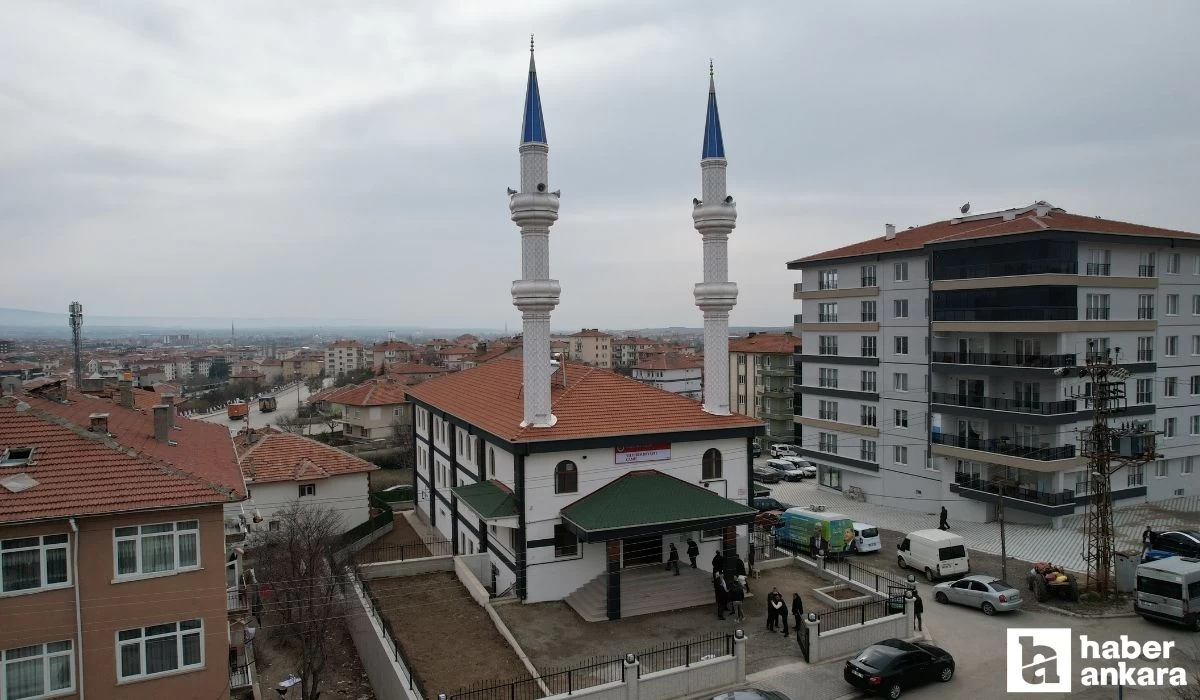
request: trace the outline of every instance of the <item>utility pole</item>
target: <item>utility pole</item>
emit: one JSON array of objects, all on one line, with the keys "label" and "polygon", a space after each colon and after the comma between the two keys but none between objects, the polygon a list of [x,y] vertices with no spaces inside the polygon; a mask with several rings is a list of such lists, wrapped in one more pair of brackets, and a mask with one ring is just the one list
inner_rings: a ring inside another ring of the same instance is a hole
[{"label": "utility pole", "polygon": [[997,516],[1000,526],[1001,552],[1002,580],[1008,581],[1007,571],[1006,539],[1004,506],[1005,490],[1013,484],[1010,479],[1001,479],[997,481],[999,489],[997,501]]}]

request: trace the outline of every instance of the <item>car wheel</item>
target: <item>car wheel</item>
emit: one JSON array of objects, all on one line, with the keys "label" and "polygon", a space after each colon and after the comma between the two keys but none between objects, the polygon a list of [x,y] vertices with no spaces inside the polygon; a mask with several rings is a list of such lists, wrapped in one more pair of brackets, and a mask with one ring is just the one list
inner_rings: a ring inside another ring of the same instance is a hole
[{"label": "car wheel", "polygon": [[1190,624],[1190,629],[1194,632],[1200,632],[1200,614],[1192,617]]},{"label": "car wheel", "polygon": [[900,569],[906,569],[908,568],[903,557],[898,555],[897,562]]},{"label": "car wheel", "polygon": [[935,601],[942,604],[949,603],[947,595],[943,592],[938,591],[935,595]]},{"label": "car wheel", "polygon": [[984,602],[981,607],[982,612],[987,616],[991,616],[995,614],[996,610],[993,605],[989,602]]},{"label": "car wheel", "polygon": [[894,700],[900,697],[902,691],[901,686],[897,683],[893,683],[887,688],[886,695],[889,699]]},{"label": "car wheel", "polygon": [[927,567],[924,572],[926,577],[929,582],[935,582],[936,578],[932,570]]},{"label": "car wheel", "polygon": [[937,677],[940,682],[949,682],[953,678],[954,674],[954,668],[950,666],[944,666],[939,672]]}]

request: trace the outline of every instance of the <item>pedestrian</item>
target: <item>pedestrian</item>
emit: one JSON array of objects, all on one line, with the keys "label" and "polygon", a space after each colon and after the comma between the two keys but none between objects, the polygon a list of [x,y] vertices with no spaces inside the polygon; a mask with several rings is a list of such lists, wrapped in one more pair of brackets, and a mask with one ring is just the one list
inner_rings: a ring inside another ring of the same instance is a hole
[{"label": "pedestrian", "polygon": [[1145,559],[1149,554],[1153,547],[1153,542],[1155,535],[1150,525],[1147,525],[1142,535],[1142,558]]},{"label": "pedestrian", "polygon": [[813,556],[825,556],[828,551],[828,540],[824,538],[823,533],[819,531],[811,537],[810,546],[810,551]]},{"label": "pedestrian", "polygon": [[[736,552],[734,555],[734,575],[743,580],[746,580],[747,574],[747,568],[745,563]],[[747,586],[747,592],[749,589]]]},{"label": "pedestrian", "polygon": [[743,600],[744,602],[744,589],[737,580],[732,585],[730,592],[730,600],[732,607],[732,615],[735,620],[739,622],[744,621]]},{"label": "pedestrian", "polygon": [[690,535],[687,539],[687,554],[690,560],[691,568],[693,569],[697,569],[697,560],[699,553],[699,547],[693,538]]},{"label": "pedestrian", "polygon": [[795,626],[798,632],[801,625],[803,614],[803,604],[799,593],[794,593],[791,606],[791,611],[795,620]]},{"label": "pedestrian", "polygon": [[753,540],[749,544],[748,565],[749,575],[753,576],[754,567],[756,559],[756,546]]},{"label": "pedestrian", "polygon": [[776,608],[774,608],[772,604],[775,599],[775,594],[773,592],[768,594],[766,603],[767,605],[767,631],[774,632],[776,631],[777,617],[778,613]]},{"label": "pedestrian", "polygon": [[718,620],[725,620],[725,611],[728,604],[728,593],[725,582],[724,577],[715,577],[713,582],[715,598],[717,607]]},{"label": "pedestrian", "polygon": [[788,608],[782,594],[776,594],[774,603],[772,605],[776,608],[777,619],[782,626],[782,634],[786,637],[789,633],[789,621]]},{"label": "pedestrian", "polygon": [[724,557],[718,548],[712,560],[712,573],[714,581],[723,575],[724,569]]},{"label": "pedestrian", "polygon": [[916,626],[917,631],[922,631],[922,624],[923,602],[918,591],[914,589],[913,593],[914,593],[913,603]]},{"label": "pedestrian", "polygon": [[945,506],[942,506],[940,512],[939,529],[944,531],[949,530],[948,521],[948,512]]},{"label": "pedestrian", "polygon": [[678,551],[674,543],[669,543],[669,554],[666,566],[666,570],[670,571],[673,567],[676,576],[680,575],[679,566],[679,561],[680,559]]}]

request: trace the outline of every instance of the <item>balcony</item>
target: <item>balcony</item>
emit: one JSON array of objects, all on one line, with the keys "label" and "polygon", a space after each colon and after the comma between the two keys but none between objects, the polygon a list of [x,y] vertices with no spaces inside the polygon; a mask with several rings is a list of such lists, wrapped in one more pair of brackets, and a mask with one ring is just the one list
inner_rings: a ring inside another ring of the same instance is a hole
[{"label": "balcony", "polygon": [[931,392],[931,403],[939,404],[1010,412],[1034,415],[1053,415],[1073,413],[1077,410],[1075,400],[1068,400],[1048,402],[1032,401],[1021,399],[1007,399],[973,395],[968,395],[938,392]]},{"label": "balcony", "polygon": [[1075,507],[1075,493],[1068,490],[1055,493],[1045,492],[1018,486],[1010,486],[981,479],[967,473],[955,473],[955,483],[951,485],[951,491],[965,498],[993,503],[1004,497],[1004,507],[1050,516],[1057,516],[1073,514]]},{"label": "balcony", "polygon": [[793,420],[794,415],[792,407],[782,408],[773,407],[760,410],[760,415],[770,420],[786,421],[790,424]]},{"label": "balcony", "polygon": [[1056,447],[1033,447],[1016,444],[1010,437],[983,438],[942,433],[931,433],[931,444],[951,446],[996,454],[1043,461],[1048,461],[1073,458],[1076,454],[1076,448],[1073,444]]},{"label": "balcony", "polygon": [[944,322],[974,322],[1035,321],[1077,320],[1078,310],[1076,306],[1020,306],[998,307],[935,308],[932,320]]},{"label": "balcony", "polygon": [[1088,262],[1086,268],[1086,274],[1089,276],[1111,276],[1111,264],[1107,263],[1096,263]]},{"label": "balcony", "polygon": [[973,353],[934,351],[932,355],[932,362],[937,363],[1007,367],[1023,367],[1045,369],[1053,369],[1061,367],[1076,366],[1076,354],[1037,355],[1000,353]]},{"label": "balcony", "polygon": [[226,592],[227,612],[241,612],[248,609],[248,600],[246,588],[245,586],[228,587]]},{"label": "balcony", "polygon": [[799,283],[794,283],[793,288],[793,298],[796,299],[800,298],[800,295],[803,291],[803,283],[801,282]]},{"label": "balcony", "polygon": [[252,685],[252,680],[250,667],[248,665],[230,666],[230,688],[234,690],[248,687]]},{"label": "balcony", "polygon": [[761,375],[765,377],[778,377],[793,378],[795,371],[793,365],[788,364],[786,365],[763,365],[760,369]]},{"label": "balcony", "polygon": [[1138,277],[1155,277],[1156,270],[1155,265],[1138,265]]},{"label": "balcony", "polygon": [[997,277],[1022,276],[1040,274],[1077,274],[1078,264],[1076,260],[1059,260],[1039,258],[1035,259],[1000,261],[993,261],[984,263],[952,265],[944,264],[938,265],[934,279],[940,280],[957,279],[971,279]]}]

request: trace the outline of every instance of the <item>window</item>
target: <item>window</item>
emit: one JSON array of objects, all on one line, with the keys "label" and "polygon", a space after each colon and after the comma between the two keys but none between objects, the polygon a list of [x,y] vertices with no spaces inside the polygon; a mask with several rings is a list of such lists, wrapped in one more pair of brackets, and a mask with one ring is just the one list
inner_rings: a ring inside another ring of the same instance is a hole
[{"label": "window", "polygon": [[1086,275],[1101,276],[1106,276],[1110,275],[1111,265],[1111,251],[1106,249],[1091,249],[1089,252],[1089,260],[1086,270]]},{"label": "window", "polygon": [[[1181,474],[1188,475],[1192,474],[1194,469],[1194,457],[1188,457],[1185,458],[1183,465],[1181,467]],[[1200,257],[1197,258],[1200,260]]]},{"label": "window", "polygon": [[838,340],[837,336],[827,335],[819,336],[819,355],[838,355]]},{"label": "window", "polygon": [[1163,397],[1177,397],[1177,377],[1165,377],[1163,380],[1164,389],[1163,390]]},{"label": "window", "polygon": [[823,323],[833,323],[838,321],[838,305],[835,301],[834,303],[818,303],[818,322]]},{"label": "window", "polygon": [[114,532],[116,568],[117,577],[129,577],[199,567],[198,520],[177,522],[116,528]]},{"label": "window", "polygon": [[894,426],[900,428],[908,428],[909,424],[908,419],[908,410],[894,409]]},{"label": "window", "polygon": [[835,269],[831,270],[823,270],[819,271],[819,290],[833,290],[838,289],[838,271]]},{"label": "window", "polygon": [[1168,294],[1166,297],[1166,305],[1165,312],[1167,316],[1179,315],[1179,294]]},{"label": "window", "polygon": [[1138,297],[1138,319],[1154,319],[1154,295],[1150,294],[1140,294]]},{"label": "window", "polygon": [[1177,419],[1174,417],[1164,418],[1163,425],[1163,437],[1167,439],[1176,437],[1176,429]]},{"label": "window", "polygon": [[894,317],[898,319],[903,318],[908,318],[908,299],[896,299],[894,302]]},{"label": "window", "polygon": [[478,437],[472,437],[471,439],[473,443],[473,457],[472,459],[475,465],[480,466],[483,464],[483,441]]},{"label": "window", "polygon": [[[1193,294],[1192,297],[1192,315],[1200,315],[1200,294]],[[1200,255],[1196,258],[1200,261]]]},{"label": "window", "polygon": [[488,469],[489,477],[495,477],[495,455],[494,448],[488,447]]},{"label": "window", "polygon": [[876,301],[871,301],[864,301],[860,302],[861,308],[861,321],[866,322],[877,322]]},{"label": "window", "polygon": [[1110,294],[1086,294],[1086,318],[1089,320],[1108,319],[1110,316]]},{"label": "window", "polygon": [[907,281],[908,279],[908,262],[899,262],[894,264],[894,281],[898,282]]},{"label": "window", "polygon": [[721,452],[715,448],[711,448],[705,451],[702,460],[702,479],[707,480],[721,479],[723,474],[723,462]]},{"label": "window", "polygon": [[554,529],[555,557],[570,557],[578,555],[578,539],[575,533],[562,524],[555,524]]},{"label": "window", "polygon": [[823,420],[838,421],[838,404],[836,401],[824,400],[819,400],[819,418]]},{"label": "window", "polygon": [[838,436],[835,434],[820,432],[819,435],[819,451],[836,454],[838,450]]},{"label": "window", "polygon": [[896,445],[894,448],[894,461],[896,464],[905,465],[907,464],[907,446]]},{"label": "window", "polygon": [[117,673],[119,681],[148,677],[174,671],[203,667],[202,619],[194,619],[121,631],[117,633]]},{"label": "window", "polygon": [[1155,277],[1155,253],[1151,252],[1140,252],[1139,257],[1138,277]]},{"label": "window", "polygon": [[1181,265],[1181,254],[1177,253],[1172,253],[1167,256],[1166,272],[1169,274],[1179,274]]},{"label": "window", "polygon": [[821,465],[819,468],[819,483],[823,486],[838,490],[842,490],[841,477],[841,470],[836,468]]},{"label": "window", "polygon": [[1144,465],[1130,465],[1127,470],[1127,486],[1130,487],[1142,486],[1144,482]]},{"label": "window", "polygon": [[1200,435],[1200,415],[1192,415],[1189,420],[1190,425],[1189,428],[1189,434],[1193,436]]},{"label": "window", "polygon": [[894,373],[894,378],[893,386],[894,390],[904,392],[908,391],[908,375],[905,373]]},{"label": "window", "polygon": [[1105,360],[1109,358],[1110,344],[1110,338],[1105,337],[1086,338],[1086,345],[1088,358],[1094,359]]},{"label": "window", "polygon": [[[874,265],[869,265],[860,267],[860,286],[865,287],[873,287],[877,286],[876,269]],[[1198,261],[1200,261],[1200,257],[1198,257]],[[1198,269],[1200,269],[1200,265],[1198,265]]]},{"label": "window", "polygon": [[67,548],[69,535],[57,534],[35,537],[0,540],[0,593],[8,593],[69,585]]},{"label": "window", "polygon": [[873,462],[877,461],[876,453],[877,447],[877,443],[873,440],[867,440],[865,439],[861,441],[860,450],[860,459],[864,461]]},{"label": "window", "polygon": [[1165,339],[1164,356],[1169,357],[1174,357],[1178,355],[1178,336],[1167,336]]},{"label": "window", "polygon": [[1149,378],[1136,379],[1136,387],[1135,402],[1138,404],[1148,404],[1153,402],[1153,379]]},{"label": "window", "polygon": [[299,487],[299,497],[315,496],[315,484],[300,484]]},{"label": "window", "polygon": [[834,368],[820,368],[818,380],[819,382],[819,387],[828,388],[838,388],[838,370]]},{"label": "window", "polygon": [[874,336],[861,336],[861,356],[866,357],[877,357],[877,338]]},{"label": "window", "polygon": [[565,460],[558,463],[555,468],[555,494],[570,493],[575,493],[578,489],[578,471],[573,461]]},{"label": "window", "polygon": [[860,407],[860,421],[862,425],[869,426],[877,426],[877,420],[876,407],[864,405]]},{"label": "window", "polygon": [[1200,335],[1193,335],[1191,345],[1191,354],[1194,356],[1200,355]]},{"label": "window", "polygon": [[865,370],[861,372],[861,390],[865,392],[877,392],[876,371],[869,371]]},{"label": "window", "polygon": [[1154,361],[1153,342],[1153,336],[1143,336],[1138,338],[1137,353],[1137,361],[1142,362]]},{"label": "window", "polygon": [[58,695],[74,690],[74,677],[72,641],[67,640],[4,650],[3,655],[3,664],[0,668],[0,696],[6,700],[33,699]]},{"label": "window", "polygon": [[894,339],[894,351],[896,355],[907,355],[909,349],[907,336],[896,336]]}]

